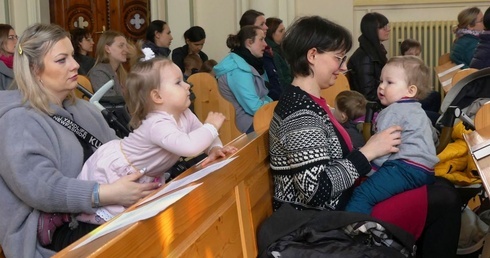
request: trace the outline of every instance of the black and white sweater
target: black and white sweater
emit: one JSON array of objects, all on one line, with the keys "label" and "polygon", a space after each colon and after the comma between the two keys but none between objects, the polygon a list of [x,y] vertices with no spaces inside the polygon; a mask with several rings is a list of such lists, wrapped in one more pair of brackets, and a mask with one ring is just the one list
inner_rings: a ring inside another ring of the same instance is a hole
[{"label": "black and white sweater", "polygon": [[350,197],[350,189],[356,179],[368,173],[371,168],[370,164],[363,154],[356,150],[349,153],[346,144],[333,124],[324,109],[316,103],[308,94],[298,87],[291,86],[286,88],[275,109],[269,132],[270,136],[270,161],[274,183],[274,210],[278,209],[282,203],[290,203],[297,209],[326,209],[333,210],[342,209]]}]

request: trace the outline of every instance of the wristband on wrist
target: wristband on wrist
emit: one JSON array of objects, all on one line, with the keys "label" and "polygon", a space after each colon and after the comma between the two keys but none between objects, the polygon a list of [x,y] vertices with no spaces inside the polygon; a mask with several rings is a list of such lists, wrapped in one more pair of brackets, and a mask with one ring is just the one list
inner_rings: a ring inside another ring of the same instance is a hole
[{"label": "wristband on wrist", "polygon": [[98,183],[94,186],[92,194],[92,207],[94,208],[98,208],[100,207],[100,203],[99,192],[100,185]]}]

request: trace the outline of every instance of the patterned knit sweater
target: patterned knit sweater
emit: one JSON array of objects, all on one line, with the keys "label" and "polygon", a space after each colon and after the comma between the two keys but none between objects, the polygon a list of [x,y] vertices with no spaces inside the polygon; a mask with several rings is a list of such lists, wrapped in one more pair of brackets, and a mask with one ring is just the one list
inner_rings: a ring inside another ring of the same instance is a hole
[{"label": "patterned knit sweater", "polygon": [[285,90],[274,112],[270,127],[270,162],[273,175],[274,187],[274,210],[278,209],[282,203],[290,203],[297,209],[325,209],[334,210],[343,209],[350,196],[350,189],[356,179],[368,173],[371,167],[364,155],[356,150],[348,153],[348,149],[342,137],[332,123],[329,116],[322,107],[315,103],[309,95],[298,87],[288,86]]}]

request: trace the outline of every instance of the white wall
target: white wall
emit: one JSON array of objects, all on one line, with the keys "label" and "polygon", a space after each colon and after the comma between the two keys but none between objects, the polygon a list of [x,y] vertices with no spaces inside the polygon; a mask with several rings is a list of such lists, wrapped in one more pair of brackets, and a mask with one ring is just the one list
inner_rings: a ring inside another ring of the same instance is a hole
[{"label": "white wall", "polygon": [[[287,27],[296,17],[306,15],[319,15],[325,17],[342,25],[352,32],[354,41],[354,48],[357,47],[357,39],[360,33],[359,24],[361,18],[366,12],[375,11],[382,13],[391,21],[444,20],[455,20],[460,10],[472,6],[479,6],[484,12],[488,6],[488,1],[480,0],[467,1],[445,0],[435,0],[431,1],[421,0],[403,1],[373,0],[369,1],[351,0],[334,1],[330,0],[150,0],[151,6],[151,18],[165,20],[169,23],[174,39],[171,48],[181,47],[184,43],[183,34],[185,30],[194,25],[202,26],[207,34],[206,43],[203,50],[212,58],[218,60],[222,59],[229,51],[225,44],[228,34],[238,32],[238,21],[242,13],[248,9],[256,9],[265,13],[267,17],[275,16],[282,19]],[[0,21],[12,24],[19,36],[28,25],[37,22],[49,22],[49,0],[0,0]],[[402,2],[406,4],[398,4]]]}]

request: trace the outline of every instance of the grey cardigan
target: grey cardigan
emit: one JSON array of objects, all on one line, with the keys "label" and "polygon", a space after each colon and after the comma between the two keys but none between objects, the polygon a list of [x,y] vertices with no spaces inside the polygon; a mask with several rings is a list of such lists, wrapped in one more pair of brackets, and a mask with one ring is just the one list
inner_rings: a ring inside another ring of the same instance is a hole
[{"label": "grey cardigan", "polygon": [[[76,179],[83,165],[83,150],[75,134],[55,121],[49,115],[36,111],[29,107],[29,103],[22,104],[21,95],[18,91],[0,91],[0,130],[4,136],[0,138],[0,154],[2,158],[0,165],[0,235],[1,246],[7,257],[50,257],[55,253],[40,246],[37,240],[37,228],[39,211],[51,212],[94,213],[91,204],[91,196],[95,182]],[[74,105],[64,102],[64,109],[58,106],[51,105],[56,114],[70,118],[103,142],[117,138],[104,120],[100,112],[91,104],[82,100],[76,100]]]}]

